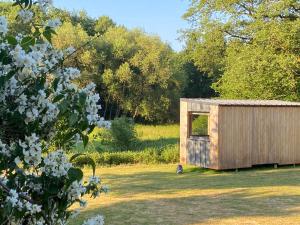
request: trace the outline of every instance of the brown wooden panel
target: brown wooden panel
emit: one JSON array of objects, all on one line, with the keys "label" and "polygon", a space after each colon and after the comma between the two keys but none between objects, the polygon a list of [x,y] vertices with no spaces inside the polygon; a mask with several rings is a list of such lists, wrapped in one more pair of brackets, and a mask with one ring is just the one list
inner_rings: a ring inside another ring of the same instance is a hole
[{"label": "brown wooden panel", "polygon": [[220,168],[223,169],[247,167],[259,164],[292,164],[300,162],[300,154],[299,150],[300,142],[300,107],[265,107],[261,106],[253,107],[231,107],[227,106],[219,108],[219,128]]},{"label": "brown wooden panel", "polygon": [[186,164],[186,159],[187,151],[186,153],[187,147],[188,129],[188,107],[188,103],[184,101],[180,101],[180,161],[182,164]]},{"label": "brown wooden panel", "polygon": [[209,165],[206,165],[210,168],[217,169],[219,168],[219,141],[218,137],[219,133],[219,107],[217,106],[210,106],[209,125],[208,131],[209,135],[210,142],[209,143]]},{"label": "brown wooden panel", "polygon": [[219,107],[219,151],[220,169],[226,169],[247,167],[251,167],[251,151],[253,147],[252,141],[253,137],[253,108],[249,107]]}]

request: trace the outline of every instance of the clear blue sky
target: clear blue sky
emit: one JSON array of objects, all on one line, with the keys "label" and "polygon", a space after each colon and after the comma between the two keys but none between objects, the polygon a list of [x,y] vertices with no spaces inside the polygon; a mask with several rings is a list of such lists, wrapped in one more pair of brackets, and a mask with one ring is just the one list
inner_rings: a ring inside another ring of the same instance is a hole
[{"label": "clear blue sky", "polygon": [[165,41],[171,45],[174,50],[181,50],[183,43],[177,40],[180,35],[177,31],[188,27],[188,25],[181,17],[189,7],[189,0],[54,0],[54,6],[72,11],[84,10],[92,17],[96,18],[102,15],[106,15],[112,18],[117,23],[125,26],[129,28],[133,28],[137,27],[141,28],[148,33],[158,35]]}]

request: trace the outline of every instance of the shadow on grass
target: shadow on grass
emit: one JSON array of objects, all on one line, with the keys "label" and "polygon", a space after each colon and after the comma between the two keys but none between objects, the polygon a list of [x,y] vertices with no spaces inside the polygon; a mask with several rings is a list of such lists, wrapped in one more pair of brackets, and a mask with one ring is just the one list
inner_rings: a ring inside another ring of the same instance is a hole
[{"label": "shadow on grass", "polygon": [[145,193],[149,192],[158,194],[162,192],[167,193],[175,193],[178,191],[185,189],[223,189],[246,188],[262,187],[283,186],[296,186],[300,185],[300,167],[294,168],[288,167],[284,167],[280,169],[261,168],[259,169],[246,169],[238,172],[228,171],[217,171],[199,168],[191,168],[186,170],[183,174],[179,175],[175,174],[176,166],[174,166],[174,172],[144,172],[124,175],[108,174],[103,174],[103,177],[108,178],[114,187],[114,192],[121,195],[126,194],[130,191],[137,193]]},{"label": "shadow on grass", "polygon": [[[174,172],[147,171],[123,174],[114,174],[106,173],[101,175],[105,181],[111,188],[111,199],[115,199],[116,202],[110,203],[108,199],[104,204],[99,205],[95,202],[93,209],[87,209],[73,225],[80,224],[86,218],[99,213],[104,214],[106,218],[106,224],[115,225],[133,225],[137,224],[150,225],[162,224],[167,225],[176,225],[209,224],[213,220],[218,222],[213,224],[224,224],[221,220],[228,219],[233,222],[227,224],[267,224],[287,224],[300,224],[300,216],[298,221],[292,221],[296,218],[288,218],[300,214],[300,189],[295,187],[300,187],[300,166],[294,168],[290,166],[281,167],[277,169],[270,167],[261,167],[257,169],[244,169],[239,172],[227,171],[219,171],[197,168],[187,168],[182,176],[175,173],[176,166],[174,164]],[[265,219],[263,222],[254,222],[254,220]],[[242,219],[247,217],[248,223]],[[272,222],[268,222],[270,217],[272,217]],[[277,222],[273,221],[278,218]]]},{"label": "shadow on grass", "polygon": [[[268,196],[253,195],[245,191],[232,191],[232,192],[206,196],[204,195],[194,195],[186,197],[161,198],[155,199],[133,200],[119,202],[106,206],[101,206],[101,212],[106,216],[106,223],[111,225],[126,224],[131,225],[135,224],[152,225],[160,224],[169,225],[177,225],[200,224],[198,223],[208,224],[212,220],[216,221],[226,219],[233,219],[232,224],[249,224],[247,223],[242,223],[244,217],[248,217],[248,222],[253,222],[250,224],[259,224],[252,221],[251,217],[272,217],[272,223],[268,220],[270,224],[279,224],[274,221],[274,217],[278,217],[287,216],[299,213],[296,208],[300,203],[300,196],[287,194],[278,196],[274,195]],[[94,214],[99,213],[99,208],[85,212],[88,214]],[[288,224],[299,224],[300,221],[292,221]],[[223,224],[222,222],[214,224]]]}]

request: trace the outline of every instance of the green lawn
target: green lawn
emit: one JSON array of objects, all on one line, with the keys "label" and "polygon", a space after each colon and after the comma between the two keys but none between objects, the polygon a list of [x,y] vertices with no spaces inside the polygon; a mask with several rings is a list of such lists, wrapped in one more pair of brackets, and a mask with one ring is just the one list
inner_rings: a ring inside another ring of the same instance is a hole
[{"label": "green lawn", "polygon": [[[203,170],[192,167],[184,167],[185,173],[179,176],[175,173],[176,165],[135,165],[133,166],[122,166],[98,168],[97,173],[103,178],[103,182],[110,186],[111,192],[95,200],[88,199],[89,205],[76,220],[71,221],[71,225],[80,225],[85,218],[100,213],[105,215],[107,225],[155,225],[159,224],[166,225],[194,225],[198,224],[235,225],[279,224],[284,225],[288,224],[295,225],[300,224],[300,167],[281,167],[277,169],[270,168],[242,170],[238,172],[229,171],[225,172],[215,172],[211,170]],[[87,174],[91,171],[86,169]]]}]

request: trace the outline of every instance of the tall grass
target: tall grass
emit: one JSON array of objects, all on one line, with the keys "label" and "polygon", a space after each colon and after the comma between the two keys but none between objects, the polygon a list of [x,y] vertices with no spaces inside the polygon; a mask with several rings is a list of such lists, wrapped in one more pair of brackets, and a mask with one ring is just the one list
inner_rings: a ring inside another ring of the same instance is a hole
[{"label": "tall grass", "polygon": [[[103,137],[107,135],[105,130],[97,128],[90,136],[90,143],[85,150],[82,145],[79,145],[71,151],[77,153],[86,153],[99,165],[109,165],[132,164],[140,163],[145,164],[168,163],[177,163],[179,160],[179,125],[143,125],[139,124],[135,126],[138,141],[132,145],[130,149],[119,149],[115,146],[103,141]],[[84,164],[87,159],[84,156],[77,159],[77,164]]]}]

